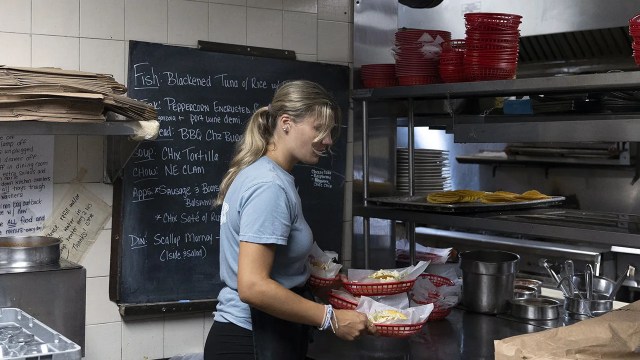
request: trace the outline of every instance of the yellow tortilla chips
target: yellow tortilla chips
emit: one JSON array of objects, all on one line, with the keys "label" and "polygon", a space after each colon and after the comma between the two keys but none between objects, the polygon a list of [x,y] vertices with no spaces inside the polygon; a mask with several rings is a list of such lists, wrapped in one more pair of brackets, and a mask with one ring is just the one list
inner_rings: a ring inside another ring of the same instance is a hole
[{"label": "yellow tortilla chips", "polygon": [[489,203],[495,203],[518,202],[537,200],[548,199],[552,197],[544,194],[543,194],[536,190],[530,190],[521,194],[505,191],[487,192],[471,190],[454,190],[450,191],[436,192],[428,194],[426,199],[429,203],[442,204],[448,204],[474,202]]}]

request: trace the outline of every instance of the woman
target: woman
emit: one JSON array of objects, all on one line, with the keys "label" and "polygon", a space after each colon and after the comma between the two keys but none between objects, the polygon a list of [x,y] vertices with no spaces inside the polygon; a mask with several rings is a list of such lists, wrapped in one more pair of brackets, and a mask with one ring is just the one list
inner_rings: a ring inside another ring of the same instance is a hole
[{"label": "woman", "polygon": [[221,185],[216,204],[222,204],[220,227],[220,275],[226,286],[220,292],[214,321],[205,345],[205,360],[257,359],[294,360],[305,359],[310,325],[333,332],[342,339],[352,340],[366,333],[375,333],[375,326],[368,322],[366,315],[352,310],[338,310],[312,301],[304,287],[309,275],[308,258],[313,240],[312,233],[302,214],[301,202],[290,172],[296,163],[316,164],[332,145],[332,131],[339,128],[339,110],[329,94],[318,84],[307,81],[290,81],[279,86],[270,105],[257,110],[251,118]]}]

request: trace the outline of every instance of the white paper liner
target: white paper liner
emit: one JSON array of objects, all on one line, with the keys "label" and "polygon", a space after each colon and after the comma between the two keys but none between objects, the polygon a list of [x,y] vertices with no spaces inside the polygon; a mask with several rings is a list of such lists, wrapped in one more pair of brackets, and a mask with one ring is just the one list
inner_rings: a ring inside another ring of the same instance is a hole
[{"label": "white paper liner", "polygon": [[363,313],[369,316],[377,311],[390,310],[398,311],[404,314],[408,318],[403,320],[395,320],[391,322],[386,322],[383,324],[403,324],[407,325],[412,324],[417,324],[425,322],[435,306],[432,304],[422,305],[414,307],[401,308],[375,301],[374,299],[365,296],[361,296],[358,305],[355,310]]},{"label": "white paper liner", "polygon": [[345,300],[353,303],[356,304],[359,302],[359,297],[357,297],[346,291],[341,290],[337,290],[333,289],[335,290],[331,290],[331,293],[336,295],[336,296]]},{"label": "white paper liner", "polygon": [[400,275],[398,280],[385,280],[368,278],[368,276],[379,270],[363,269],[348,269],[347,280],[349,282],[370,283],[374,284],[391,282],[396,281],[407,281],[416,279],[421,274],[422,274],[431,261],[420,261],[419,263],[413,266],[393,269],[384,269],[382,270],[397,271]]},{"label": "white paper liner", "polygon": [[[332,251],[324,251],[320,249],[316,242],[314,242],[309,257],[309,264],[311,271],[311,275],[317,277],[330,279],[335,278],[343,266],[333,261],[337,259],[338,254]],[[318,264],[322,264],[322,266],[318,266]]]},{"label": "white paper liner", "polygon": [[[430,265],[431,264],[444,264],[448,259],[452,248],[439,248],[427,247],[420,244],[416,244],[416,260],[423,260],[427,259],[431,261]],[[400,239],[396,241],[396,259],[410,259],[410,252],[409,241],[406,239]]]},{"label": "white paper liner", "polygon": [[414,301],[421,302],[429,302],[434,304],[439,309],[444,310],[457,305],[461,295],[461,284],[445,285],[438,287],[431,282],[429,278],[423,277],[419,277],[416,281],[412,289],[412,296]]}]

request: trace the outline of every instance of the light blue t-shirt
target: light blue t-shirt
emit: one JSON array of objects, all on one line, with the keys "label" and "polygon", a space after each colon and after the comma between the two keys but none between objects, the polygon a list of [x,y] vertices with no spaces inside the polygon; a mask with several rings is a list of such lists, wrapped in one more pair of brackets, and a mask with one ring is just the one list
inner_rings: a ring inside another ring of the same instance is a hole
[{"label": "light blue t-shirt", "polygon": [[313,241],[311,230],[303,217],[300,199],[296,189],[293,176],[283,169],[268,157],[264,156],[245,169],[241,170],[227,191],[222,207],[220,222],[220,276],[226,286],[219,292],[215,321],[230,322],[247,329],[251,330],[251,319],[249,306],[240,300],[237,290],[237,278],[239,245],[240,241],[264,244],[277,244],[275,257],[270,277],[288,289],[303,285],[309,276],[308,256],[311,250]]}]

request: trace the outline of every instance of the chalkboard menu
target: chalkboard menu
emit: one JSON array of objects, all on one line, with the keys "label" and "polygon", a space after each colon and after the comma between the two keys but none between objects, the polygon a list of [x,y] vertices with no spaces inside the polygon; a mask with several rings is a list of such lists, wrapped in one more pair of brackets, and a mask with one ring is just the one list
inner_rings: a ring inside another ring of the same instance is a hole
[{"label": "chalkboard menu", "polygon": [[[348,70],[346,66],[210,52],[197,49],[129,41],[128,96],[151,103],[157,110],[161,128],[157,140],[142,142],[131,155],[114,189],[114,218],[112,248],[111,298],[121,304],[145,304],[215,299],[222,286],[219,276],[219,230],[220,208],[212,206],[222,178],[248,119],[256,109],[268,104],[278,84],[286,80],[305,79],[320,83],[336,97],[346,123],[348,104]],[[334,147],[334,155],[324,158],[317,166],[297,165],[293,171],[298,183],[304,214],[322,248],[339,252],[342,236],[344,181],[346,158],[346,127]]]}]

